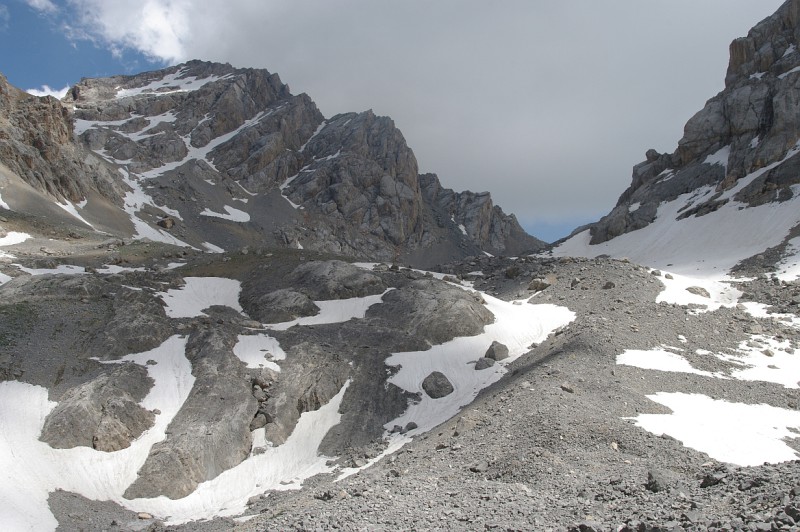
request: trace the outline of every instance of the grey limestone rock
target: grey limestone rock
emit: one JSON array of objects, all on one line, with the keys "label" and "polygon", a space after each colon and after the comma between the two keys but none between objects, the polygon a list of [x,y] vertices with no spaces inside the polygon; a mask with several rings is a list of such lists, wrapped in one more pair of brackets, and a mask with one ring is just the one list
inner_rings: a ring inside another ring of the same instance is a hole
[{"label": "grey limestone rock", "polygon": [[422,387],[426,394],[435,399],[441,398],[451,394],[454,390],[453,386],[444,374],[435,370],[425,378],[422,383]]},{"label": "grey limestone rock", "polygon": [[509,354],[508,348],[503,344],[494,340],[487,350],[484,356],[487,358],[497,361],[500,361],[508,358]]},{"label": "grey limestone rock", "polygon": [[89,447],[102,451],[111,452],[129,447],[132,440],[151,426],[154,420],[154,414],[142,408],[138,403],[144,398],[152,384],[145,368],[136,364],[126,363],[114,370],[100,375],[92,380],[69,390],[60,398],[56,407],[46,418],[40,439],[55,448]]},{"label": "grey limestone rock", "polygon": [[213,478],[244,460],[249,454],[252,441],[249,427],[259,407],[251,392],[250,383],[243,373],[242,364],[232,353],[236,335],[221,329],[211,329],[192,333],[187,346],[187,357],[192,363],[192,372],[196,380],[188,397],[168,428],[166,439],[154,445],[136,480],[125,492],[125,498],[155,497],[161,494],[173,499],[184,497],[193,491],[199,483]]}]

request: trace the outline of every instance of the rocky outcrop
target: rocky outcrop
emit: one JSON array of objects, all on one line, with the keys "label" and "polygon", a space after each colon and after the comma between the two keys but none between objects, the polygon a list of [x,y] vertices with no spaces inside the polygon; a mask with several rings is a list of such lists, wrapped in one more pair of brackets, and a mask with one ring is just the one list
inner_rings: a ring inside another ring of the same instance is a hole
[{"label": "rocky outcrop", "polygon": [[10,85],[5,77],[0,74],[0,161],[34,188],[60,202],[70,201],[76,203],[82,201],[91,190],[96,190],[118,204],[124,189],[111,169],[92,153],[72,141],[73,121],[70,111],[53,97],[38,97],[30,95]]},{"label": "rocky outcrop", "polygon": [[485,251],[495,255],[516,255],[543,249],[545,243],[527,234],[519,224],[515,216],[505,214],[500,207],[494,205],[489,192],[476,193],[468,191],[459,193],[443,187],[435,174],[422,174],[419,179],[424,201],[438,216],[440,223],[450,228],[461,238],[477,245],[478,251]]},{"label": "rocky outcrop", "polygon": [[[612,212],[591,227],[591,244],[597,244],[646,226],[654,220],[659,204],[705,186],[714,187],[716,193],[681,212],[679,217],[700,216],[718,209],[724,202],[732,200],[753,206],[773,201],[785,201],[793,196],[792,186],[800,182],[795,168],[800,165],[796,148],[800,139],[800,51],[797,46],[800,35],[800,1],[788,0],[774,14],[755,26],[746,36],[735,40],[730,47],[730,60],[725,81],[725,89],[706,103],[705,107],[688,121],[676,151],[670,154],[659,154],[654,149],[647,152],[645,161],[634,167],[631,185],[621,196]],[[724,192],[740,184],[745,177],[753,179],[731,198],[723,197]]]},{"label": "rocky outcrop", "polygon": [[447,284],[427,279],[419,279],[406,286],[389,292],[383,297],[383,303],[370,308],[367,314],[368,318],[379,319],[431,345],[440,344],[459,336],[472,336],[481,333],[485,325],[494,322],[494,316],[482,303],[480,296],[465,291]]},{"label": "rocky outcrop", "polygon": [[68,448],[84,446],[107,452],[116,451],[130,446],[131,441],[153,425],[154,414],[142,408],[139,404],[152,386],[152,379],[148,377],[146,368],[135,364],[125,364],[112,372],[102,374],[96,378],[65,393],[55,408],[46,418],[40,439],[55,448]]},{"label": "rocky outcrop", "polygon": [[249,425],[257,410],[257,403],[240,362],[232,353],[236,336],[229,331],[219,328],[199,331],[191,335],[185,354],[192,363],[192,373],[196,379],[191,392],[167,430],[167,438],[154,445],[136,480],[125,492],[125,498],[145,498],[163,495],[175,499],[188,495],[202,482],[214,478],[222,472],[238,464],[248,456],[252,445],[252,440]]}]

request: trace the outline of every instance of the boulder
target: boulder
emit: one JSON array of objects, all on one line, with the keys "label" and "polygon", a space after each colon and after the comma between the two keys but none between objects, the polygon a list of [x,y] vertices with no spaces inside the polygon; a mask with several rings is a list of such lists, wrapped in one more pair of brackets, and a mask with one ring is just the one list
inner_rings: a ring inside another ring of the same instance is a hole
[{"label": "boulder", "polygon": [[434,371],[425,378],[422,383],[422,387],[427,395],[434,399],[442,398],[452,393],[454,390],[453,386],[448,379],[442,372]]},{"label": "boulder", "polygon": [[509,354],[508,348],[503,344],[494,340],[487,350],[484,357],[495,361],[500,361],[508,358]]}]

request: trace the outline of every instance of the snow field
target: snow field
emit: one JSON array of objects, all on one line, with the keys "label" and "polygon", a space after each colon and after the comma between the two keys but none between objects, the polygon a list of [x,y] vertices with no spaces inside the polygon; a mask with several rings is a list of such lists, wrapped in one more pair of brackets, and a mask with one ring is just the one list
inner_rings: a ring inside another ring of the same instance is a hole
[{"label": "snow field", "polygon": [[238,300],[241,289],[241,283],[237,280],[215,277],[186,277],[184,286],[180,288],[158,293],[166,305],[165,310],[168,316],[172,318],[183,318],[205,316],[203,310],[211,306],[218,305],[227,306],[240,312],[244,312]]},{"label": "snow field", "polygon": [[[482,293],[488,309],[495,315],[495,322],[485,327],[483,333],[472,337],[459,337],[424,351],[394,353],[386,361],[387,366],[400,366],[400,370],[390,378],[390,382],[412,393],[421,393],[421,401],[413,404],[400,416],[383,426],[389,429],[396,425],[404,426],[412,420],[419,427],[408,432],[408,437],[426,432],[455,415],[475,398],[482,389],[500,379],[505,372],[504,364],[511,362],[529,350],[531,345],[542,342],[554,331],[567,325],[575,319],[575,314],[567,308],[554,305],[513,304]],[[454,391],[445,397],[433,400],[422,390],[422,381],[433,371],[442,372],[453,385]],[[504,344],[509,348],[509,358],[484,370],[476,371],[473,363],[484,354],[494,340]]]},{"label": "snow field", "polygon": [[392,289],[389,289],[380,294],[369,296],[327,301],[313,301],[320,309],[319,313],[313,316],[297,318],[291,321],[274,324],[265,324],[266,327],[273,330],[285,330],[293,326],[298,325],[302,326],[338,323],[342,323],[354,319],[359,319],[364,318],[366,312],[371,306],[381,302],[385,294]]},{"label": "snow field", "polygon": [[286,354],[281,347],[277,339],[260,333],[255,335],[239,335],[237,343],[233,351],[236,356],[250,368],[255,368],[266,367],[275,371],[280,372],[280,368],[273,360],[286,360]]},{"label": "snow field", "polygon": [[[48,493],[57,489],[72,491],[94,500],[111,500],[127,505],[121,494],[136,479],[138,470],[144,463],[153,445],[164,439],[167,427],[189,394],[194,382],[189,361],[185,357],[186,338],[173,336],[151,351],[130,355],[115,363],[133,362],[145,366],[154,381],[154,386],[140,404],[148,410],[158,409],[162,412],[156,415],[154,426],[147,430],[126,449],[108,453],[85,447],[69,449],[53,449],[47,444],[38,440],[46,417],[57,404],[47,400],[48,393],[45,388],[15,381],[0,382],[0,521],[10,530],[56,530],[57,523],[47,504]],[[157,361],[156,365],[145,365],[149,359]]]},{"label": "snow field", "polygon": [[202,216],[216,217],[232,221],[241,223],[250,221],[250,215],[245,212],[226,205],[222,206],[227,213],[218,213],[206,208],[199,214]]},{"label": "snow field", "polygon": [[672,414],[641,414],[631,419],[638,426],[657,435],[667,434],[679,440],[686,446],[705,453],[717,460],[744,466],[760,465],[766,462],[776,463],[798,459],[797,453],[785,443],[784,439],[797,437],[797,433],[789,429],[800,427],[800,412],[761,404],[732,403],[698,394],[658,392],[648,398],[672,410]]}]

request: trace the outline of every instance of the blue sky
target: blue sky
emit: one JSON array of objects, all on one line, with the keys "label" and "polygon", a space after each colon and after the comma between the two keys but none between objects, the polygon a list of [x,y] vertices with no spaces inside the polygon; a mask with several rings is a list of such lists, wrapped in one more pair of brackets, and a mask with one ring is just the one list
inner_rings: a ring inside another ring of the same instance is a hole
[{"label": "blue sky", "polygon": [[[13,85],[23,89],[40,88],[45,84],[56,90],[75,83],[82,77],[98,77],[138,71],[160,66],[162,61],[149,61],[142,53],[132,49],[128,49],[116,57],[105,43],[97,44],[91,40],[70,36],[65,24],[68,20],[62,15],[36,9],[23,0],[0,0],[0,48],[4,51],[0,57],[0,70]],[[64,3],[52,2],[65,9]]]},{"label": "blue sky", "polygon": [[368,110],[393,118],[417,156],[422,172],[437,172],[444,186],[458,190],[489,191],[504,211],[514,213],[528,232],[549,241],[607,213],[630,182],[631,169],[650,147],[662,152],[674,152],[686,121],[723,87],[729,43],[776,10],[783,0],[569,0],[505,0],[499,3],[480,0],[405,0],[401,2],[351,0],[0,0],[0,70],[13,84],[25,90],[47,86],[58,90],[85,77],[135,73],[193,59],[227,62],[239,67],[263,68],[279,73],[294,93],[307,92],[325,115]]}]

